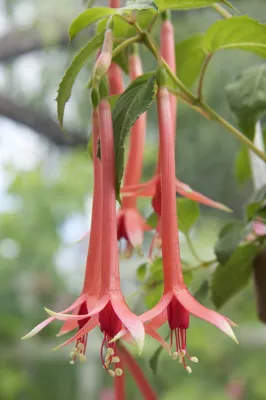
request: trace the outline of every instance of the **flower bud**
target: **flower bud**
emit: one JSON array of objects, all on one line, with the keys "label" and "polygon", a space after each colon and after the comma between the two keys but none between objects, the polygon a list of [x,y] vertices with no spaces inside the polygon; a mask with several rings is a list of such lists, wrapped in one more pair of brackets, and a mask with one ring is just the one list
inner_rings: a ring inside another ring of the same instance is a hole
[{"label": "flower bud", "polygon": [[109,27],[105,33],[104,40],[101,52],[94,66],[92,77],[93,85],[94,86],[105,76],[111,64],[112,59],[113,39],[113,35],[112,31]]}]

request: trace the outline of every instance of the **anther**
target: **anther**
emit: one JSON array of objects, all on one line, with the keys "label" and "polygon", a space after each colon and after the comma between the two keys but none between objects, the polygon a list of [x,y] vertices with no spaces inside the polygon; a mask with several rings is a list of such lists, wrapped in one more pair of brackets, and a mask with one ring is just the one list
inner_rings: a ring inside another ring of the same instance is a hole
[{"label": "anther", "polygon": [[112,357],[111,362],[114,363],[119,363],[120,362],[120,358],[116,356],[114,357]]},{"label": "anther", "polygon": [[116,375],[116,373],[112,370],[109,369],[108,372],[111,377],[115,377]]},{"label": "anther", "polygon": [[198,363],[199,361],[197,357],[191,357],[190,360],[195,363]]},{"label": "anther", "polygon": [[174,352],[172,355],[172,359],[175,360],[177,360],[178,356],[179,356],[178,353],[179,352]]},{"label": "anther", "polygon": [[114,355],[114,351],[110,346],[108,349],[107,347],[106,353],[112,356]]},{"label": "anther", "polygon": [[87,361],[87,356],[86,358],[85,354],[81,353],[80,355],[79,353],[79,359],[81,363],[82,361],[82,363]]},{"label": "anther", "polygon": [[186,370],[190,375],[192,372],[192,370],[190,366],[186,366]]},{"label": "anther", "polygon": [[120,368],[116,368],[115,371],[115,375],[118,376],[122,376],[123,374],[123,370]]},{"label": "anther", "polygon": [[68,362],[72,365],[76,364],[75,363],[75,362],[76,361],[72,360]]}]

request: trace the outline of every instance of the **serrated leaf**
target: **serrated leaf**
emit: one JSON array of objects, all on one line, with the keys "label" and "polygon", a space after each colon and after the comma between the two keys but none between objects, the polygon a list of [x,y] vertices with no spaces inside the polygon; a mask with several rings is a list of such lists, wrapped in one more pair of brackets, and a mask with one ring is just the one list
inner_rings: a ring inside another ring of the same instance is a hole
[{"label": "serrated leaf", "polygon": [[243,222],[235,221],[226,224],[220,232],[219,237],[215,245],[214,251],[218,260],[220,264],[226,263],[233,253],[238,246],[241,240],[243,240],[246,235],[245,230],[245,225]]},{"label": "serrated leaf", "polygon": [[251,276],[252,270],[252,262],[258,251],[258,249],[254,244],[249,244],[237,248],[228,261],[225,265],[219,265],[216,269],[213,275],[212,280],[212,298],[215,305],[218,309],[222,306],[237,293],[245,287],[248,283]]},{"label": "serrated leaf", "polygon": [[262,57],[266,57],[266,25],[260,23],[254,19],[247,16],[235,16],[228,19],[215,22],[208,30],[205,35],[203,41],[203,48],[206,53],[213,53],[219,50],[226,49],[240,49],[252,52]]},{"label": "serrated leaf", "polygon": [[178,198],[177,200],[177,204],[178,224],[179,230],[186,234],[188,234],[193,225],[197,222],[198,219],[200,214],[199,212],[199,208],[197,203],[191,200],[184,198]]},{"label": "serrated leaf", "polygon": [[203,50],[202,45],[203,39],[203,35],[197,35],[176,44],[175,51],[176,49],[176,67],[178,76],[181,81],[187,86],[192,86],[192,85],[198,77],[200,73],[206,55]]},{"label": "serrated leaf", "polygon": [[83,12],[74,19],[70,26],[69,30],[69,34],[70,40],[71,40],[82,30],[94,23],[107,16],[113,15],[117,13],[117,9],[105,7],[97,7],[93,8],[90,8]]},{"label": "serrated leaf", "polygon": [[246,146],[242,146],[238,151],[237,153],[234,170],[235,176],[239,184],[242,184],[248,180],[251,176],[251,169],[248,149]]},{"label": "serrated leaf", "polygon": [[112,113],[115,148],[116,176],[116,190],[117,198],[120,199],[119,194],[124,168],[124,151],[125,141],[129,133],[131,128],[140,115],[146,111],[151,105],[156,94],[157,87],[155,73],[150,78],[150,74],[145,74],[131,83],[128,87],[121,95],[119,99],[116,103],[115,107]]},{"label": "serrated leaf", "polygon": [[158,221],[158,215],[154,212],[152,213],[151,213],[149,217],[146,220],[146,222],[151,228],[155,229],[157,227]]},{"label": "serrated leaf", "polygon": [[148,264],[144,263],[140,265],[137,270],[136,274],[138,281],[144,281],[146,276],[147,266],[147,265]]},{"label": "serrated leaf", "polygon": [[93,37],[93,38],[86,46],[82,48],[80,52],[76,55],[71,64],[67,70],[59,86],[57,98],[56,97],[57,105],[57,109],[58,119],[62,128],[63,125],[63,119],[66,102],[69,100],[71,94],[72,88],[74,84],[78,74],[85,64],[91,54],[99,48],[103,42],[104,36],[104,32],[102,32]]},{"label": "serrated leaf", "polygon": [[[116,15],[114,15],[113,18],[114,23],[113,32],[114,37],[119,38],[127,38],[136,35],[136,29],[131,25],[126,22]],[[148,27],[154,16],[157,12],[153,9],[149,9],[140,11],[137,12],[137,22],[139,26],[143,29],[145,29]],[[100,21],[99,22],[97,26],[97,32],[104,30],[108,21],[108,18],[105,18]]]},{"label": "serrated leaf", "polygon": [[210,6],[216,2],[218,1],[216,0],[156,0],[156,3],[159,8],[160,11],[169,10],[167,9],[178,10],[186,10],[205,7]]},{"label": "serrated leaf", "polygon": [[236,81],[227,86],[226,90],[231,110],[235,113],[242,131],[252,140],[253,140],[255,132],[255,125],[261,114],[266,111],[266,65],[262,64],[248,69],[241,73]]}]

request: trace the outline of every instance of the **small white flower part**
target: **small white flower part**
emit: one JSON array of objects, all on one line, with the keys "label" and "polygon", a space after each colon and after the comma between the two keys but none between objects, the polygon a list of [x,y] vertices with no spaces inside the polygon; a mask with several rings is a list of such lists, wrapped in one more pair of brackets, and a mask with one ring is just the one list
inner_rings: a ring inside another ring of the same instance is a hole
[{"label": "small white flower part", "polygon": [[192,372],[192,370],[190,366],[186,366],[186,370],[190,375]]},{"label": "small white flower part", "polygon": [[122,376],[123,374],[123,370],[120,368],[116,368],[115,371],[115,375],[118,376]]},{"label": "small white flower part", "polygon": [[194,363],[198,363],[199,361],[197,357],[191,357],[190,360]]}]

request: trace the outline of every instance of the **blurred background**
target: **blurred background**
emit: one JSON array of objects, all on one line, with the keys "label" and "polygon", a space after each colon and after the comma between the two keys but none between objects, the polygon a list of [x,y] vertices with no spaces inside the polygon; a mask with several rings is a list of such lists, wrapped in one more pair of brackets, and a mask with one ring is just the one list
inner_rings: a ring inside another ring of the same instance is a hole
[{"label": "blurred background", "polygon": [[[99,356],[100,333],[95,331],[89,336],[88,363],[69,365],[70,348],[55,352],[51,349],[61,342],[55,336],[61,324],[54,323],[33,339],[21,343],[20,338],[46,317],[43,307],[59,310],[71,303],[79,293],[82,284],[87,246],[87,238],[75,243],[88,229],[90,221],[92,177],[92,165],[86,147],[90,126],[90,109],[89,92],[85,88],[91,69],[90,61],[79,76],[66,109],[64,134],[60,129],[56,119],[55,97],[58,85],[72,57],[91,35],[91,31],[86,31],[69,46],[67,30],[69,23],[85,7],[81,0],[1,0],[0,5],[0,304],[0,400],[112,399],[112,380],[103,372]],[[158,345],[148,339],[143,356],[137,358],[162,400],[226,400],[230,399],[261,400],[266,398],[265,366],[266,348],[266,327],[257,320],[253,290],[251,285],[227,304],[221,311],[240,326],[235,330],[241,345],[236,345],[207,323],[193,319],[188,334],[188,347],[190,354],[197,356],[200,361],[190,376],[164,353],[160,356],[157,376],[152,375],[148,362]],[[206,208],[201,208],[201,218],[193,233],[193,240],[200,255],[206,260],[213,258],[213,246],[220,228],[230,218],[243,219],[243,207],[252,190],[252,181],[240,186],[236,180],[234,170],[236,152],[239,146],[235,139],[221,127],[203,118],[185,106],[180,104],[178,122],[177,161],[177,176],[197,190],[231,207],[234,211],[232,217]],[[216,55],[208,70],[204,94],[208,103],[216,110],[235,124],[226,99],[225,86],[236,79],[241,70],[264,61],[251,54],[238,51],[230,51]],[[180,41],[193,34],[205,31],[219,16],[212,10],[203,10],[174,13],[176,37]],[[155,107],[149,111],[144,180],[152,175],[156,160],[157,127]],[[137,290],[136,269],[145,260],[135,257],[126,263],[120,262],[125,298]],[[234,2],[241,12],[266,23],[266,3],[262,0],[243,0]],[[141,395],[135,390],[133,381],[128,377],[128,400],[140,399]],[[193,279],[191,290],[196,293],[207,274],[199,273]],[[146,70],[150,70],[155,64],[148,53],[142,50],[141,56]],[[139,203],[144,215],[149,215],[151,208],[147,201]],[[181,255],[189,260],[188,250],[181,237]],[[137,296],[130,296],[130,304],[136,311],[139,307]],[[204,304],[213,307],[208,297],[201,298]],[[147,251],[151,237],[147,236],[144,247]],[[155,29],[158,37],[159,25]]]}]

